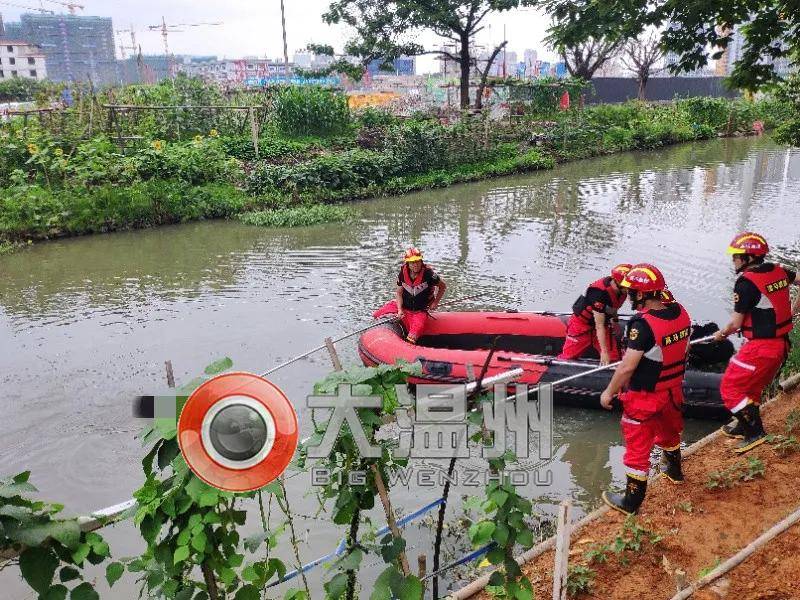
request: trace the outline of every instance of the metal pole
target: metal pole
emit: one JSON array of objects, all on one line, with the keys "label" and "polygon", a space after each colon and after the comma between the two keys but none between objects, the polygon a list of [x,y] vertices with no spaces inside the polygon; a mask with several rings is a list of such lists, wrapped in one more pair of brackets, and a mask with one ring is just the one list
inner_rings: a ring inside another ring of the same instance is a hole
[{"label": "metal pole", "polygon": [[[615,368],[620,365],[623,361],[621,360],[616,362],[590,369],[552,382],[544,382],[548,385],[554,387],[581,377],[603,371],[609,369]],[[689,345],[708,342],[714,340],[715,335],[712,335],[690,341]],[[516,398],[516,394],[515,394],[506,398],[507,402]]]},{"label": "metal pole", "polygon": [[[297,361],[307,357],[316,352],[327,348],[327,344],[325,344],[315,347],[304,353],[296,356],[276,366],[261,374],[262,378]],[[378,326],[390,323],[397,320],[397,316],[392,316],[385,319],[377,321],[371,324],[357,330],[332,339],[332,343],[338,342]],[[483,296],[489,292],[484,292],[470,296],[454,299],[440,304],[441,307]]]}]

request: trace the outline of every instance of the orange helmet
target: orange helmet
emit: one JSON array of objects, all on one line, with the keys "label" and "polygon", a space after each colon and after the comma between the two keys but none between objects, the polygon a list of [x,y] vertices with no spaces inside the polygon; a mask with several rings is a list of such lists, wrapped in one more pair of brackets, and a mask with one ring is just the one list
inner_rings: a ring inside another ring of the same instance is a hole
[{"label": "orange helmet", "polygon": [[633,265],[626,263],[622,263],[615,266],[611,271],[611,276],[617,284],[621,284],[625,276],[631,269]]},{"label": "orange helmet", "polygon": [[769,252],[769,248],[767,242],[763,236],[753,232],[743,232],[736,236],[730,243],[727,249],[727,253],[732,255],[745,254],[756,256],[764,256]]},{"label": "orange helmet", "polygon": [[651,292],[658,292],[666,289],[666,283],[662,274],[658,268],[648,263],[641,263],[632,267],[626,274],[621,284],[621,287],[635,291],[644,293]]},{"label": "orange helmet", "polygon": [[408,263],[410,262],[421,261],[423,260],[423,256],[421,251],[415,247],[411,247],[406,250],[404,257],[404,262]]}]

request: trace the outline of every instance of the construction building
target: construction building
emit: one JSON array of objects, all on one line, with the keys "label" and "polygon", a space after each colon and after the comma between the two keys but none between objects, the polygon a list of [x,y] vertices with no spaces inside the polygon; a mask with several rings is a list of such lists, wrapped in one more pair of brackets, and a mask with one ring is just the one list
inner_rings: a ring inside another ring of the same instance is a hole
[{"label": "construction building", "polygon": [[53,81],[86,81],[90,79],[97,84],[112,84],[119,80],[118,66],[116,61],[113,31],[111,18],[60,14],[56,15],[27,13],[22,15],[17,23],[5,23],[5,31],[8,38],[22,41],[40,47],[47,63],[47,78]]}]

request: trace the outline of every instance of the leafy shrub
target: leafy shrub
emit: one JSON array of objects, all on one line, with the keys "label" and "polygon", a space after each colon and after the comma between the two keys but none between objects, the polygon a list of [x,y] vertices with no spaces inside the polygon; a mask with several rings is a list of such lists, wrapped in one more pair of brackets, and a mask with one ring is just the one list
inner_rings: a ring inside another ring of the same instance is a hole
[{"label": "leafy shrub", "polygon": [[82,143],[76,148],[74,154],[66,160],[65,169],[65,177],[81,185],[94,185],[123,180],[125,171],[124,157],[116,145],[103,135]]},{"label": "leafy shrub", "polygon": [[482,123],[465,122],[449,127],[445,127],[433,120],[410,120],[389,129],[384,148],[394,156],[402,173],[407,174],[424,172],[429,170],[467,164],[484,162],[498,157],[503,150],[492,144],[486,144],[484,127]]},{"label": "leafy shrub", "polygon": [[731,109],[731,102],[723,98],[701,97],[693,97],[677,100],[676,103],[677,108],[688,115],[692,122],[710,127],[717,131],[724,129],[727,125]]},{"label": "leafy shrub", "polygon": [[242,212],[253,201],[231,186],[222,184],[192,185],[185,182],[152,180],[123,186],[109,184],[92,188],[71,187],[53,190],[38,186],[19,186],[0,190],[0,236],[10,240],[33,239],[111,231],[121,229],[140,228],[207,218],[229,217]]},{"label": "leafy shrub", "polygon": [[388,111],[378,108],[372,107],[368,107],[358,111],[355,115],[356,124],[362,127],[387,127],[398,123],[400,120]]},{"label": "leafy shrub", "polygon": [[40,90],[44,87],[43,83],[33,79],[18,77],[14,77],[0,82],[0,102],[10,102],[33,101]]},{"label": "leafy shrub", "polygon": [[319,204],[300,206],[268,211],[258,211],[243,213],[237,218],[245,224],[266,227],[294,227],[307,226],[331,222],[340,222],[348,220],[352,215],[352,211],[342,206]]},{"label": "leafy shrub", "polygon": [[397,173],[398,165],[392,155],[365,150],[351,150],[333,155],[324,155],[302,163],[290,166],[263,164],[257,168],[248,180],[248,188],[254,195],[270,189],[288,192],[299,192],[319,189],[338,190],[366,186],[380,181]]},{"label": "leafy shrub", "polygon": [[448,146],[445,138],[446,132],[444,128],[437,124],[429,121],[417,121],[413,120],[390,129],[386,142],[387,151],[392,154],[401,172],[406,173],[416,173],[441,167],[448,164]]},{"label": "leafy shrub", "polygon": [[175,142],[169,143],[158,140],[125,160],[129,163],[129,169],[141,179],[176,179],[195,184],[216,181],[233,181],[238,172],[236,160],[228,157],[225,152],[222,142],[214,138],[202,138],[198,136],[195,140],[188,142]]},{"label": "leafy shrub", "polygon": [[[272,137],[264,137],[259,139],[259,159],[271,162],[285,162],[299,159],[309,152],[316,149],[316,145],[310,142]],[[255,151],[251,137],[241,136],[220,138],[220,143],[226,155],[241,160],[256,161]]]},{"label": "leafy shrub", "polygon": [[609,128],[603,135],[603,147],[612,151],[621,151],[629,149],[633,146],[633,141],[634,133],[631,129],[617,125]]},{"label": "leafy shrub", "polygon": [[586,108],[583,113],[583,118],[587,121],[601,128],[606,128],[614,126],[626,127],[630,128],[633,122],[641,118],[643,113],[646,109],[646,104],[636,101],[631,101],[619,104],[606,104],[594,105]]},{"label": "leafy shrub", "polygon": [[283,133],[296,136],[321,135],[333,135],[343,132],[350,124],[350,115],[346,96],[326,88],[310,86],[288,86],[280,89],[276,96],[274,106],[276,123]]}]

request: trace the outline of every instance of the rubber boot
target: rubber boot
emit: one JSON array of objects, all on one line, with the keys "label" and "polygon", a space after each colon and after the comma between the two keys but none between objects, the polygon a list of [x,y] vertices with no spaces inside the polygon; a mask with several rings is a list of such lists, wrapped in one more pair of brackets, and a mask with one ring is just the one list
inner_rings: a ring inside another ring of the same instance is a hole
[{"label": "rubber boot", "polygon": [[661,475],[676,484],[683,483],[684,479],[681,464],[681,452],[679,448],[674,450],[662,450],[661,462],[660,465]]},{"label": "rubber boot", "polygon": [[721,429],[722,434],[728,437],[740,439],[744,437],[744,429],[742,425],[741,420],[734,414],[731,421],[725,425],[722,426]]},{"label": "rubber boot", "polygon": [[645,496],[647,485],[647,480],[642,480],[628,475],[626,488],[624,494],[605,491],[602,494],[602,498],[605,503],[612,508],[626,515],[637,514]]},{"label": "rubber boot", "polygon": [[760,414],[759,406],[754,404],[749,404],[739,412],[738,415],[743,428],[743,435],[744,439],[735,446],[734,452],[741,454],[746,452],[765,442],[767,438],[766,434],[764,430]]}]

